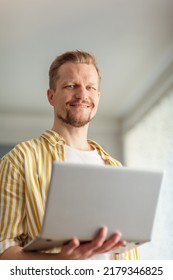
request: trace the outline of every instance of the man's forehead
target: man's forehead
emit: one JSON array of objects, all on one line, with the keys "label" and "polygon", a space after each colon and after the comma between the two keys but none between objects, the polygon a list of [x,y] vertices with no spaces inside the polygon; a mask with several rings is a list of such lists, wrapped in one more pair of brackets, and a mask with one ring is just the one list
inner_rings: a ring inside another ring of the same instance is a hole
[{"label": "man's forehead", "polygon": [[63,76],[64,73],[66,77],[67,76],[72,76],[72,77],[76,75],[76,74],[83,75],[87,77],[91,77],[98,76],[98,74],[93,64],[78,63],[66,62],[59,68],[59,76]]}]

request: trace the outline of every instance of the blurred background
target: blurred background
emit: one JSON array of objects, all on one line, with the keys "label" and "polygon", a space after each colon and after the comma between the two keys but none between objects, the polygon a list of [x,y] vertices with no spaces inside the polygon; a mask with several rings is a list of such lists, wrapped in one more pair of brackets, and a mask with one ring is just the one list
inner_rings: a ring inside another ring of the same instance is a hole
[{"label": "blurred background", "polygon": [[44,130],[52,127],[53,112],[47,101],[46,93],[48,86],[48,69],[55,57],[63,52],[77,49],[91,52],[95,55],[102,74],[100,107],[97,115],[90,127],[89,137],[98,142],[114,157],[129,167],[165,170],[165,174],[153,233],[153,241],[139,248],[141,259],[173,259],[173,109],[173,0],[165,0],[57,0],[0,0],[0,124],[0,153],[1,157],[17,143],[40,135]]}]

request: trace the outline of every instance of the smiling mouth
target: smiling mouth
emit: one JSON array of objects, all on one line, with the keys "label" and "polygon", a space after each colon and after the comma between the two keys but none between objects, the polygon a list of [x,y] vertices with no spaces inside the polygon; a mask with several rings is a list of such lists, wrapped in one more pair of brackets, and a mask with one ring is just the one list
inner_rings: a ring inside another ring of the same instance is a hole
[{"label": "smiling mouth", "polygon": [[80,108],[88,108],[91,106],[89,104],[83,103],[73,103],[69,104],[70,106]]}]

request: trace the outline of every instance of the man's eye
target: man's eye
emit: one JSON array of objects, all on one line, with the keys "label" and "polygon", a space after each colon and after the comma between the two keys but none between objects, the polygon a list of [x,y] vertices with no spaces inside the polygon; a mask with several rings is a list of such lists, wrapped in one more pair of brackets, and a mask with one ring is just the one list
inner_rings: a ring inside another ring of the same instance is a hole
[{"label": "man's eye", "polygon": [[71,89],[75,88],[75,85],[68,85],[64,87],[67,88]]},{"label": "man's eye", "polygon": [[92,90],[96,91],[96,88],[92,86],[87,87],[89,88],[87,89]]}]

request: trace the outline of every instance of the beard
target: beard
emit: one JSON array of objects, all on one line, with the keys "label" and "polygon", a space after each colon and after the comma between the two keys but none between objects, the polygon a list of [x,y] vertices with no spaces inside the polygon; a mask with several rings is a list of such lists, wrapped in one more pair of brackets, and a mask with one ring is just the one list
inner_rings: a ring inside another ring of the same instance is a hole
[{"label": "beard", "polygon": [[74,116],[71,112],[72,111],[67,110],[66,115],[66,117],[62,117],[61,115],[57,115],[57,116],[60,120],[66,124],[70,125],[74,127],[82,127],[89,123],[93,118],[92,116],[91,118],[91,112],[86,118],[82,117],[82,118]]}]

